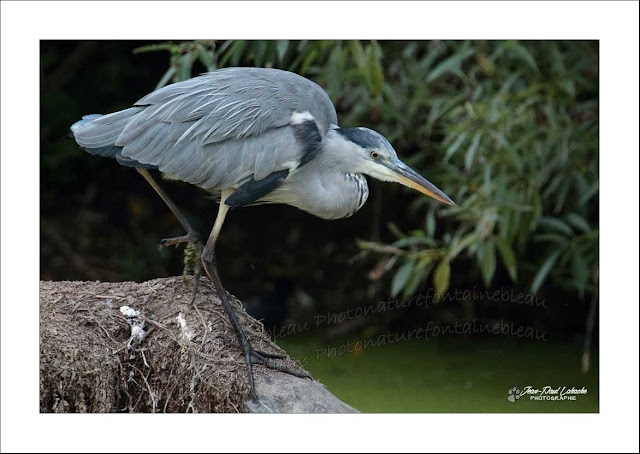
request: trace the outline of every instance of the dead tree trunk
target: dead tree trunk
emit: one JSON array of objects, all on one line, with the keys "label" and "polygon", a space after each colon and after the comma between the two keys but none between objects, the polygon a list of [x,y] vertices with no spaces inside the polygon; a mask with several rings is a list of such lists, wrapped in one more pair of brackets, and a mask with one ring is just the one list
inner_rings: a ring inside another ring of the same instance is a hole
[{"label": "dead tree trunk", "polygon": [[[249,392],[246,366],[234,334],[215,293],[206,280],[202,279],[195,306],[191,304],[191,285],[185,284],[182,278],[176,277],[139,283],[127,282],[110,283],[88,282],[40,282],[40,412],[324,412],[339,413],[356,411],[329,393],[319,382],[308,379],[301,379],[269,370],[259,366],[254,367],[258,402],[246,401]],[[237,299],[232,298],[238,316],[254,346],[265,352],[286,354],[271,341],[262,324],[249,316]],[[302,371],[300,366],[288,357],[280,363],[291,369]]]}]

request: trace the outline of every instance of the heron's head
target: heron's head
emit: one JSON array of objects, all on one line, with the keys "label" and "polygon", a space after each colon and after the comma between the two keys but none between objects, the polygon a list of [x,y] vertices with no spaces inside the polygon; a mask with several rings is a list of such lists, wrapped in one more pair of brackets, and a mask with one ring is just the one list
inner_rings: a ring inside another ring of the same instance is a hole
[{"label": "heron's head", "polygon": [[344,156],[343,165],[349,166],[348,172],[365,174],[382,181],[396,182],[416,190],[448,205],[456,205],[451,199],[434,185],[400,160],[394,149],[384,136],[367,128],[360,127],[358,128],[335,128],[329,135],[327,145],[331,148],[340,149],[340,153]]}]

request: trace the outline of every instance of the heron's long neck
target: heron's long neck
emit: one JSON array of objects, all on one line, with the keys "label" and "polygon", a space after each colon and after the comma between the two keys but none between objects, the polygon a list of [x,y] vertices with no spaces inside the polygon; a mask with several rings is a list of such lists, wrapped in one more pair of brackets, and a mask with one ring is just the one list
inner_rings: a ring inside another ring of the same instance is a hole
[{"label": "heron's long neck", "polygon": [[344,129],[335,127],[328,132],[323,141],[321,153],[319,154],[317,159],[323,163],[322,169],[329,169],[333,168],[345,173],[361,173],[360,169],[354,167],[354,164],[361,162],[360,157],[363,149],[351,141],[346,139],[343,133]]},{"label": "heron's long neck", "polygon": [[325,169],[321,171],[310,173],[308,178],[304,178],[304,184],[312,196],[301,202],[305,205],[298,207],[324,219],[337,219],[350,217],[362,207],[368,198],[369,192],[366,179],[362,174],[340,172],[335,169]]},{"label": "heron's long neck", "polygon": [[323,142],[323,148],[314,161],[309,163],[308,176],[310,181],[316,181],[317,194],[323,194],[321,204],[323,211],[328,212],[324,215],[317,215],[327,218],[343,218],[351,216],[363,206],[369,196],[369,191],[366,178],[353,167],[353,161],[357,162],[357,157],[361,150],[352,142],[345,140],[344,136],[338,133],[336,129],[332,129]]},{"label": "heron's long neck", "polygon": [[366,179],[357,169],[353,169],[354,155],[360,152],[353,144],[345,140],[340,135],[330,131],[323,141],[323,145],[314,158],[300,166],[284,181],[280,187],[267,196],[264,200],[277,203],[282,203],[294,206],[324,219],[337,219],[351,216],[363,206],[369,193]]},{"label": "heron's long neck", "polygon": [[281,186],[266,197],[265,200],[270,202],[287,204],[325,219],[338,219],[351,216],[363,206],[369,194],[367,182],[364,176],[360,174],[346,173],[340,171],[333,167],[324,167],[319,156],[313,161],[302,167],[285,180]]}]

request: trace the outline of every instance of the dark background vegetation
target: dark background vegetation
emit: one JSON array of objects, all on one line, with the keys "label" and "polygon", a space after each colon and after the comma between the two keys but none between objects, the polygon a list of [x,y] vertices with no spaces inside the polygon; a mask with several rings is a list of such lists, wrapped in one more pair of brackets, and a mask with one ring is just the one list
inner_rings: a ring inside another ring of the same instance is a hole
[{"label": "dark background vegetation", "polygon": [[[579,371],[581,349],[597,350],[598,252],[598,42],[438,41],[208,41],[163,43],[120,41],[42,41],[41,46],[41,278],[48,280],[143,280],[183,273],[181,249],[159,250],[159,239],[184,234],[170,212],[136,171],[82,152],[66,136],[69,126],[87,113],[107,113],[126,108],[156,87],[225,66],[266,66],[292,70],[321,84],[333,99],[342,126],[366,126],[385,134],[403,159],[456,200],[458,207],[448,207],[402,187],[370,180],[371,196],[363,209],[351,218],[328,222],[286,206],[262,206],[233,210],[227,218],[218,248],[221,276],[226,288],[277,325],[313,320],[315,316],[422,294],[460,290],[506,290],[544,300],[544,307],[471,297],[381,314],[304,334],[327,341],[405,330],[431,322],[444,324],[476,320],[491,323],[502,320],[546,333],[545,340],[572,347],[558,360]],[[205,238],[213,223],[218,205],[200,189],[175,182],[161,181]],[[456,336],[462,346],[493,345],[493,336]],[[514,338],[517,345],[536,341]]]}]

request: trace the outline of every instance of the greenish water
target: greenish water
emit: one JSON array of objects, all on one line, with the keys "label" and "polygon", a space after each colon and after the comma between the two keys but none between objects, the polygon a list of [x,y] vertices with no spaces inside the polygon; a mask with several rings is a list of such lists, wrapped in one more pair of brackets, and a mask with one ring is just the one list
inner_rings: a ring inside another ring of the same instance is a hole
[{"label": "greenish water", "polygon": [[[330,351],[327,345],[310,339],[288,337],[276,341],[290,355],[303,363],[308,370],[334,394],[360,411],[381,413],[394,412],[516,412],[598,412],[598,391],[597,358],[593,358],[590,373],[582,374],[580,370],[581,350],[579,346],[547,342],[519,343],[511,340],[454,342],[437,340],[401,342],[373,347],[350,352]],[[587,387],[587,395],[578,395],[575,401],[532,401],[529,395],[523,395],[513,403],[507,400],[508,390],[517,385],[522,391],[527,385],[542,390],[544,386],[575,388]]]}]

